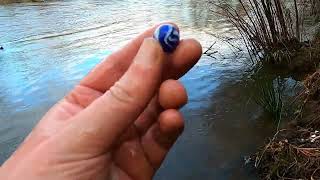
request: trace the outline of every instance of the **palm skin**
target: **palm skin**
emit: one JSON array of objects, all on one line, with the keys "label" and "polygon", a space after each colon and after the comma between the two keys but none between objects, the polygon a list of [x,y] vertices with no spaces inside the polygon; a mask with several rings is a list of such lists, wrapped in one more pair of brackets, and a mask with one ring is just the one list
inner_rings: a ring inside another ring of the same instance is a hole
[{"label": "palm skin", "polygon": [[[57,179],[62,180],[66,179],[85,180],[91,179],[116,180],[147,180],[151,179],[159,167],[173,144],[183,129],[183,118],[177,109],[163,109],[159,106],[157,95],[159,85],[166,79],[171,78],[175,79],[181,76],[195,64],[201,55],[201,46],[194,40],[182,40],[174,55],[165,55],[158,44],[151,40],[143,40],[147,37],[151,37],[155,27],[148,30],[139,36],[122,49],[110,56],[85,77],[68,95],[57,104],[45,115],[19,148],[4,164],[0,169],[0,179]],[[142,65],[145,57],[157,60],[146,66]],[[146,79],[145,74],[151,75],[150,80]],[[143,82],[143,86],[138,83]]]}]

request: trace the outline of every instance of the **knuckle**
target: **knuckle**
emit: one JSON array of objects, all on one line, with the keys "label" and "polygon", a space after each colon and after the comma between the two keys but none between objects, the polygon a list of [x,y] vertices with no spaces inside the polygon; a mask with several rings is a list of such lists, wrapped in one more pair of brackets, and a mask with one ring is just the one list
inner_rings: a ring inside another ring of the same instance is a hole
[{"label": "knuckle", "polygon": [[120,83],[118,82],[117,82],[110,88],[109,92],[111,97],[117,102],[122,104],[131,105],[135,104],[135,98],[132,92],[131,92]]},{"label": "knuckle", "polygon": [[135,61],[134,61],[132,65],[133,69],[132,67],[132,71],[134,71],[136,75],[143,75],[144,78],[145,76],[145,74],[149,74],[153,72],[154,70],[154,66],[151,66],[150,64],[150,66],[139,63],[141,62]]}]

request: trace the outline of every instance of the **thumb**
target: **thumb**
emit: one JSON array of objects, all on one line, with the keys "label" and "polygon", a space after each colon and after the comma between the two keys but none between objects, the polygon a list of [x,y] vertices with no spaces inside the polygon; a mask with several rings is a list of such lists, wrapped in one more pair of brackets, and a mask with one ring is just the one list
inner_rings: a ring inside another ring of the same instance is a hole
[{"label": "thumb", "polygon": [[[82,147],[89,147],[97,153],[105,152],[117,139],[136,119],[143,111],[156,92],[160,83],[162,75],[162,70],[166,54],[165,56],[159,43],[155,40],[150,38],[151,39],[145,39],[132,63],[126,73],[122,76],[120,80],[113,85],[106,93],[95,101],[85,109],[74,117],[74,122],[64,129],[60,137],[65,143],[63,146],[73,147],[78,150]],[[112,76],[112,74],[107,75]]]}]

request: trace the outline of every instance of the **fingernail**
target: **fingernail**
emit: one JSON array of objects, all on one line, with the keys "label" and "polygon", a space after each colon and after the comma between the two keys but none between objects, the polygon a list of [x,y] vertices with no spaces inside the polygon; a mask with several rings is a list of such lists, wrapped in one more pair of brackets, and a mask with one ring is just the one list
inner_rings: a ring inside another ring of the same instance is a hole
[{"label": "fingernail", "polygon": [[149,66],[153,66],[162,63],[164,55],[163,51],[160,45],[157,41],[152,38],[146,38],[142,44],[137,54],[135,59],[135,63],[143,64],[144,65]]}]

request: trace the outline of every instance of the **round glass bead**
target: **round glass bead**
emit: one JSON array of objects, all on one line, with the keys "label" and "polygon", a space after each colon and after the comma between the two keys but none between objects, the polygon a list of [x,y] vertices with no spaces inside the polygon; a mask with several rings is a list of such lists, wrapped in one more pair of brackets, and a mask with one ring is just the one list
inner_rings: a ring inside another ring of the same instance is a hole
[{"label": "round glass bead", "polygon": [[180,37],[179,32],[176,27],[170,24],[162,24],[164,25],[160,25],[155,31],[154,34],[154,38],[159,41],[164,51],[170,53],[174,51],[178,45],[180,40]]}]

